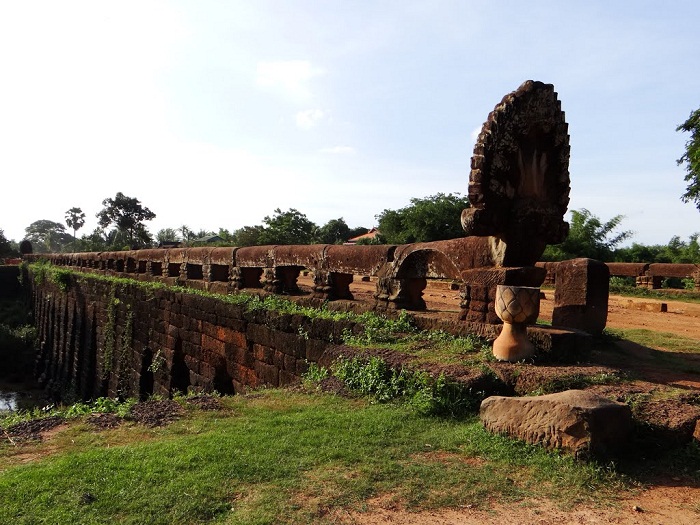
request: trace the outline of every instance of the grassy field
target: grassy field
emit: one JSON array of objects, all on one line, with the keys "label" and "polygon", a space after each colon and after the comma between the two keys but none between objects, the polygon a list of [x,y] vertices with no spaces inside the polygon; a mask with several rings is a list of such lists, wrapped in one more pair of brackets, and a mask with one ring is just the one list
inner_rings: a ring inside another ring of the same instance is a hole
[{"label": "grassy field", "polygon": [[[700,354],[700,341],[672,333],[645,329],[627,328],[625,329],[606,329],[606,334],[614,339],[629,341],[650,349],[643,355],[637,354],[633,357],[640,363],[644,363],[663,369],[691,374],[700,375],[700,362],[698,358]],[[619,353],[621,349],[610,346],[610,348]]]},{"label": "grassy field", "polygon": [[[374,404],[362,399],[349,399],[327,394],[273,390],[221,399],[225,409],[210,412],[189,407],[184,418],[163,428],[151,429],[128,421],[116,429],[97,431],[77,418],[43,442],[14,446],[6,441],[0,448],[0,524],[68,523],[179,524],[192,523],[256,524],[275,523],[335,523],[340,511],[364,511],[368,499],[380,496],[411,509],[466,505],[487,507],[491,500],[513,501],[531,497],[552,499],[566,507],[582,502],[613,503],[616,496],[634,487],[631,478],[601,465],[583,463],[487,433],[475,417],[457,421],[424,417],[402,404]],[[678,464],[694,464],[684,459]]]},{"label": "grassy field", "polygon": [[674,301],[691,302],[696,303],[700,302],[700,292],[692,290],[680,290],[664,288],[656,289],[650,289],[639,287],[624,285],[619,285],[611,282],[609,293],[623,296],[656,299],[667,301]]},{"label": "grassy field", "polygon": [[[580,462],[484,431],[472,408],[469,416],[458,418],[427,417],[406,402],[375,403],[366,398],[346,398],[318,392],[308,382],[305,390],[261,390],[246,396],[221,397],[222,409],[210,411],[201,410],[182,401],[186,415],[163,428],[150,428],[126,419],[118,428],[98,431],[81,416],[70,419],[40,442],[13,442],[0,431],[0,524],[267,524],[340,523],[347,512],[369,512],[374,499],[411,510],[466,506],[488,509],[491,502],[550,500],[564,508],[581,504],[610,505],[639,488],[640,484],[666,476],[684,483],[700,483],[700,447],[696,444],[674,450],[655,451],[660,456],[640,458],[632,452],[615,465]],[[344,343],[362,347],[388,346],[417,357],[420,362],[483,364],[492,357],[480,340],[455,338],[441,333],[417,333],[405,325],[406,319],[383,320],[367,315],[361,319],[368,324],[363,333],[346,335]],[[614,334],[650,347],[673,344],[672,355],[652,350],[647,359],[680,368],[688,366],[684,353],[698,353],[697,343],[681,338],[674,342],[667,335],[627,330]],[[290,307],[276,299],[253,302],[252,307]],[[354,376],[374,385],[374,376],[364,371]],[[339,315],[332,311],[314,315]]]},{"label": "grassy field", "polygon": [[638,344],[652,348],[662,349],[670,352],[674,352],[690,354],[700,354],[700,341],[680,335],[672,333],[639,328],[627,328],[623,329],[606,329],[607,333],[616,337],[634,342]]}]

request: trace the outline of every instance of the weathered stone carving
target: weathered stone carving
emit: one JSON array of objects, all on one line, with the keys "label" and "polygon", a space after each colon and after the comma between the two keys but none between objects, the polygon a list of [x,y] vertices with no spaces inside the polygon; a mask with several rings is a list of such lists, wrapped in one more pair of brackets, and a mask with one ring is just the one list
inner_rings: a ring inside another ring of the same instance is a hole
[{"label": "weathered stone carving", "polygon": [[503,328],[500,334],[493,344],[493,354],[498,360],[514,362],[531,357],[535,350],[534,345],[528,340],[526,325],[536,322],[539,311],[539,288],[533,287],[497,285],[495,309],[496,313],[503,322]]},{"label": "weathered stone carving", "polygon": [[468,194],[471,206],[462,213],[462,224],[468,235],[492,236],[491,245],[497,266],[531,266],[536,262],[547,244],[557,244],[564,240],[568,232],[568,225],[563,219],[569,200],[569,146],[568,127],[552,84],[527,80],[515,91],[505,96],[489,115],[479,134],[472,159]]},{"label": "weathered stone carving", "polygon": [[29,241],[25,239],[20,242],[19,248],[21,255],[26,255],[31,254],[33,253],[33,249],[30,241]]},{"label": "weathered stone carving", "polygon": [[550,449],[561,449],[580,457],[595,456],[608,457],[627,444],[632,430],[632,420],[630,407],[581,390],[570,390],[558,393],[533,397],[509,397],[493,396],[486,399],[481,404],[480,417],[485,427],[492,432],[506,434],[533,444],[539,444]]},{"label": "weathered stone carving", "polygon": [[468,237],[446,241],[412,244],[397,248],[395,261],[384,273],[378,284],[377,299],[390,307],[416,309],[424,308],[419,279],[455,277],[463,282],[461,318],[472,322],[499,323],[494,308],[496,285],[539,286],[547,272],[534,266],[547,244],[562,242],[568,231],[568,225],[564,220],[569,194],[569,147],[568,128],[552,85],[527,80],[515,91],[505,96],[490,114],[479,135],[472,159],[469,185],[470,208],[463,211],[461,220]]}]

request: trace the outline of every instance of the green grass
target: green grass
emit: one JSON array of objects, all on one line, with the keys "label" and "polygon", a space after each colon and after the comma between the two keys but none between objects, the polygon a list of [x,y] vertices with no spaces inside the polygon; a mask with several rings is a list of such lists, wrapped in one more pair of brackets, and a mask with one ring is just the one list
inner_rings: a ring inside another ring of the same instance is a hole
[{"label": "green grass", "polygon": [[486,396],[486,392],[474,390],[470,387],[448,378],[444,374],[434,377],[423,371],[406,368],[391,368],[387,362],[377,356],[347,358],[340,356],[333,364],[330,371],[312,365],[303,379],[308,386],[314,387],[314,381],[318,382],[330,373],[344,383],[347,388],[363,396],[369,396],[376,402],[385,403],[393,401],[400,401],[408,404],[421,414],[425,415],[460,418],[475,413],[478,409],[481,402]]},{"label": "green grass", "polygon": [[409,325],[394,327],[388,330],[382,328],[380,334],[370,326],[365,325],[364,331],[359,334],[344,334],[343,343],[347,345],[359,348],[383,348],[390,349],[416,357],[415,363],[462,364],[477,364],[489,359],[485,356],[490,355],[490,346],[485,340],[474,335],[456,336],[440,330],[416,330]]},{"label": "green grass", "polygon": [[606,332],[614,336],[628,340],[647,347],[666,350],[671,352],[675,352],[693,354],[700,354],[700,341],[690,338],[671,333],[645,329],[606,329]]},{"label": "green grass", "polygon": [[606,329],[605,334],[613,339],[625,339],[649,349],[646,355],[633,357],[638,360],[646,360],[650,363],[659,367],[686,373],[696,374],[700,375],[700,341],[675,334],[644,329]]},{"label": "green grass", "polygon": [[[95,432],[85,425],[75,423],[54,437],[51,444],[25,445],[22,451],[8,444],[0,446],[0,523],[26,524],[41,523],[135,523],[164,524],[207,523],[244,524],[332,522],[335,509],[362,510],[369,498],[385,494],[400,501],[410,510],[462,505],[484,506],[490,498],[512,501],[533,498],[552,498],[564,507],[584,502],[611,501],[625,486],[624,478],[596,465],[582,463],[486,432],[475,418],[460,422],[422,417],[403,405],[382,405],[324,395],[269,391],[245,397],[226,398],[227,411],[204,412],[190,409],[184,419],[162,429],[150,430],[130,423],[112,431]],[[47,457],[24,465],[16,454],[32,451]]]},{"label": "green grass", "polygon": [[122,401],[106,397],[100,397],[90,402],[79,402],[69,405],[60,405],[50,404],[43,407],[37,407],[27,410],[0,412],[0,428],[6,428],[20,422],[54,416],[59,416],[68,419],[98,413],[112,413],[122,417],[128,416],[130,410],[137,401],[135,398],[129,398]]},{"label": "green grass", "polygon": [[649,289],[641,287],[622,285],[615,285],[611,283],[609,291],[610,295],[618,295],[631,297],[646,298],[668,301],[675,301],[700,303],[700,292],[696,291],[671,291],[668,289]]}]

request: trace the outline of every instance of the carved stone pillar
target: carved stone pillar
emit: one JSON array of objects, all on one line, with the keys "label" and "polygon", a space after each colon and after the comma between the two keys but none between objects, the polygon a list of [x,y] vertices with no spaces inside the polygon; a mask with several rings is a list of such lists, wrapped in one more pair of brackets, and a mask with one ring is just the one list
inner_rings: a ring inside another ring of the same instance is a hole
[{"label": "carved stone pillar", "polygon": [[636,286],[651,289],[657,289],[661,288],[663,280],[662,276],[654,276],[645,275],[636,277]]},{"label": "carved stone pillar", "polygon": [[398,278],[380,277],[377,282],[377,289],[375,296],[378,308],[395,309],[404,309],[417,311],[426,309],[426,303],[422,297],[423,291],[427,284],[427,279],[423,278],[397,279]]},{"label": "carved stone pillar", "polygon": [[233,265],[230,272],[230,276],[231,286],[233,290],[241,290],[243,287],[243,279],[242,275],[241,268]]},{"label": "carved stone pillar", "polygon": [[278,277],[277,273],[275,268],[264,268],[263,271],[261,280],[262,286],[265,291],[277,294],[281,294],[283,289],[282,282]]}]

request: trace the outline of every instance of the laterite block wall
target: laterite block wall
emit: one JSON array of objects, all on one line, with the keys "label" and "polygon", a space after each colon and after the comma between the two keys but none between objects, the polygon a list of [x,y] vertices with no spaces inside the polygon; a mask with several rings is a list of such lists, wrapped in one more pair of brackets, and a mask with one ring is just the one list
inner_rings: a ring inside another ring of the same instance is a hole
[{"label": "laterite block wall", "polygon": [[308,362],[317,362],[331,342],[339,341],[344,329],[355,330],[355,323],[330,321],[267,311],[246,312],[244,308],[218,299],[182,293],[167,289],[153,290],[139,283],[125,284],[91,278],[71,276],[64,289],[51,282],[37,282],[30,276],[32,301],[39,333],[40,346],[37,359],[37,373],[51,392],[60,397],[91,398],[104,395],[144,397],[153,394],[167,396],[174,392],[200,389],[228,394],[263,385],[281,386],[297,381],[307,369]]}]

